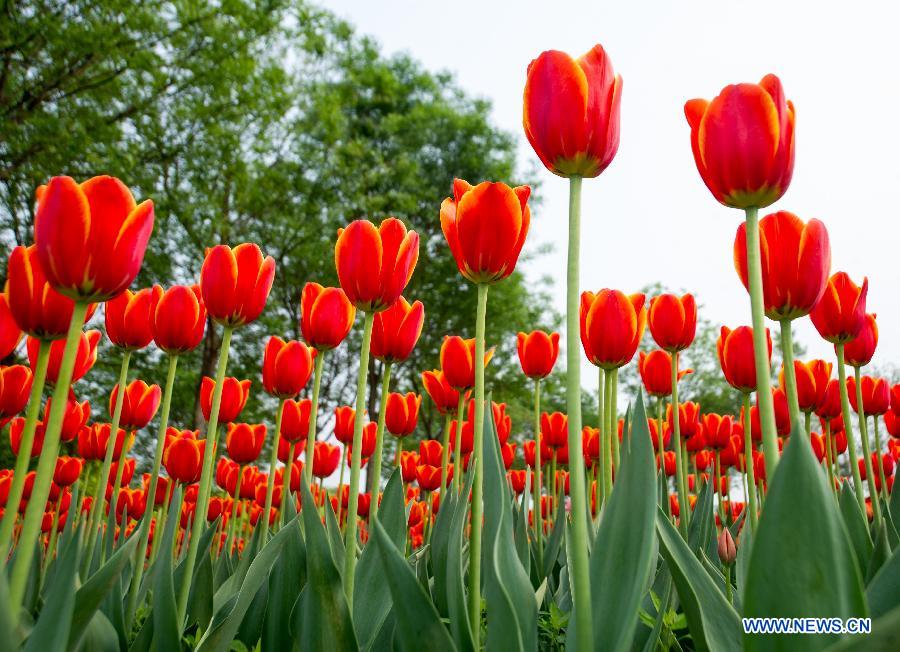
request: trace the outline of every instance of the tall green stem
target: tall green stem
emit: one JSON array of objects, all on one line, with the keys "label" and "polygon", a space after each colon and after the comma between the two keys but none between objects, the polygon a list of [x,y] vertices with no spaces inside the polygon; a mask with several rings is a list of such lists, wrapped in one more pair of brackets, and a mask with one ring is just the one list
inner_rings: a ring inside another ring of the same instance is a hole
[{"label": "tall green stem", "polygon": [[361,461],[362,437],[364,422],[365,403],[371,340],[374,318],[374,312],[366,312],[365,317],[357,384],[353,444],[351,454],[351,468],[345,542],[345,556],[343,570],[344,587],[349,608],[352,614],[354,573],[357,556],[357,513],[359,490],[359,481]]},{"label": "tall green stem", "polygon": [[[267,541],[269,529],[269,518],[271,511],[273,499],[275,477],[278,460],[278,452],[285,400],[280,398],[275,421],[275,430],[272,440],[272,449],[270,455],[265,504],[261,520],[262,533],[260,541],[262,545]],[[293,460],[289,458],[283,470],[282,483],[282,492],[290,492],[290,485]],[[293,442],[288,447],[293,448]]]},{"label": "tall green stem", "polygon": [[306,484],[311,487],[312,483],[312,473],[314,454],[314,447],[316,439],[317,429],[317,419],[320,387],[325,351],[321,350],[317,352],[315,359],[313,385],[309,423],[309,428],[307,437],[304,472]]},{"label": "tall green stem", "polygon": [[612,375],[613,371],[608,369],[604,371],[605,378],[604,387],[605,395],[604,418],[604,428],[601,454],[604,488],[604,502],[608,501],[611,495],[613,482],[612,440],[615,436],[612,418],[613,410],[613,400],[612,396],[613,388]]},{"label": "tall green stem", "polygon": [[484,399],[485,395],[484,364],[487,298],[489,285],[485,284],[477,284],[477,300],[475,346],[475,403],[473,431],[474,479],[472,492],[469,581],[469,614],[474,636],[475,649],[479,649],[481,613],[481,546],[483,503],[482,504],[484,465]]},{"label": "tall green stem", "polygon": [[618,392],[618,380],[619,368],[611,370],[612,385],[611,392],[611,408],[609,416],[611,426],[612,442],[613,476],[617,470],[620,462],[620,445],[618,424],[619,425],[617,406]]},{"label": "tall green stem", "polygon": [[195,514],[192,520],[188,552],[184,561],[185,569],[178,599],[178,615],[177,622],[181,628],[184,624],[193,573],[199,550],[199,542],[205,521],[210,497],[214,463],[218,441],[218,421],[221,404],[223,385],[226,372],[233,330],[232,326],[224,326],[216,373],[216,382],[212,398],[209,421],[207,429],[204,455],[197,500],[195,506]]},{"label": "tall green stem", "polygon": [[579,311],[580,301],[580,257],[581,177],[570,177],[568,246],[566,331],[568,443],[571,454],[570,464],[572,513],[571,578],[576,621],[577,651],[584,652],[593,649],[593,622],[588,560],[586,509],[586,498],[584,490],[584,465],[583,456],[579,455],[582,424],[581,407]]},{"label": "tall green stem", "polygon": [[886,478],[884,471],[884,466],[882,458],[882,450],[880,434],[878,423],[878,414],[873,415],[873,425],[875,444],[875,449],[877,453],[877,461],[876,461],[881,487],[881,495],[887,505],[888,498]]},{"label": "tall green stem", "polygon": [[[155,499],[165,442],[178,359],[178,355],[170,355],[167,374],[160,415],[160,419],[157,437],[157,443],[146,501],[145,511],[141,521],[138,547],[135,552],[134,566],[135,570],[131,584],[125,613],[126,623],[129,629],[134,617],[134,613],[137,606],[137,598],[145,564],[146,552],[154,509]],[[158,530],[161,536],[162,530]]]},{"label": "tall green stem", "polygon": [[847,438],[847,443],[850,461],[850,468],[856,497],[863,514],[866,514],[865,499],[860,472],[858,465],[858,457],[855,440],[852,430],[849,397],[848,397],[846,372],[844,356],[844,343],[837,343],[835,347],[838,365],[838,376],[841,405],[842,421]]},{"label": "tall green stem", "polygon": [[[227,555],[231,556],[233,552],[233,547],[235,532],[237,525],[237,510],[241,497],[241,487],[242,477],[244,469],[244,465],[239,464],[236,482],[235,493],[232,502],[232,507],[229,520],[229,524],[225,550]],[[261,516],[267,522],[269,518],[265,514]]]},{"label": "tall green stem", "polygon": [[[392,362],[386,362],[383,369],[379,411],[376,429],[376,445],[374,453],[369,462],[369,472],[372,478],[370,514],[369,522],[374,524],[378,514],[378,498],[381,482],[381,475],[386,407],[390,385]],[[446,485],[446,477],[442,475],[441,493]],[[442,469],[443,474],[446,469]],[[445,449],[447,444],[444,442]]]},{"label": "tall green stem", "polygon": [[747,499],[750,518],[751,532],[755,533],[758,521],[757,494],[754,465],[753,461],[752,434],[752,428],[750,416],[750,394],[746,392],[743,395],[743,417],[744,449],[744,459],[745,474],[747,485]]},{"label": "tall green stem", "polygon": [[464,418],[463,418],[465,407],[465,396],[466,392],[464,390],[459,392],[459,396],[457,409],[456,426],[454,442],[454,473],[452,481],[454,491],[458,494],[461,490],[461,479],[463,471],[461,464],[462,434]]},{"label": "tall green stem", "polygon": [[[452,420],[452,415],[448,409],[444,417],[444,423],[442,439],[441,474],[441,497],[444,498],[444,492],[447,487],[448,478],[449,456],[450,435]],[[454,473],[458,473],[460,469],[454,469]],[[400,441],[398,438],[398,448],[400,445]]]},{"label": "tall green stem", "polygon": [[[876,530],[880,527],[882,520],[881,506],[878,497],[869,446],[867,427],[867,421],[864,408],[861,383],[861,367],[854,365],[855,384],[858,422],[866,472],[866,478],[869,489],[869,495],[871,500]],[[847,428],[849,440],[849,423]]]},{"label": "tall green stem", "polygon": [[544,522],[540,504],[541,487],[542,485],[541,472],[540,419],[541,391],[541,378],[535,378],[534,397],[533,423],[535,442],[534,465],[532,484],[533,484],[533,516],[536,527],[537,561],[538,567],[542,569],[543,557],[543,546]]},{"label": "tall green stem", "polygon": [[18,622],[27,581],[35,549],[31,543],[38,540],[42,518],[49,494],[59,449],[60,435],[67,404],[67,399],[83,325],[89,304],[78,301],[74,306],[52,399],[52,403],[48,421],[46,425],[43,445],[31,494],[25,514],[19,540],[24,543],[18,548],[10,578],[9,593],[9,602],[11,622]]},{"label": "tall green stem", "polygon": [[599,368],[598,379],[598,425],[599,463],[598,480],[596,489],[597,501],[597,514],[596,518],[599,519],[600,511],[606,496],[605,486],[606,476],[606,468],[608,464],[608,457],[605,452],[606,448],[606,437],[607,425],[605,415],[605,411],[608,400],[605,379],[606,374],[604,368]]},{"label": "tall green stem", "polygon": [[[792,337],[792,323],[790,319],[784,319],[780,321],[780,332],[785,385],[791,419],[792,428],[795,422],[799,423],[801,416],[799,405],[794,361]],[[809,436],[808,429],[807,430],[807,436]]]},{"label": "tall green stem", "polygon": [[4,513],[0,533],[0,558],[5,559],[12,543],[12,537],[19,510],[14,507],[20,504],[22,496],[35,436],[37,422],[40,411],[42,394],[46,379],[51,343],[50,341],[41,340],[36,361],[22,436],[13,474],[12,482],[6,502],[7,508]]},{"label": "tall green stem", "polygon": [[673,431],[672,442],[676,457],[676,478],[679,506],[679,528],[683,537],[687,539],[690,509],[682,456],[683,449],[680,432],[680,415],[678,397],[678,362],[679,354],[676,352],[671,355],[671,380],[672,388],[671,403]]},{"label": "tall green stem", "polygon": [[828,420],[825,421],[824,428],[825,432],[826,458],[829,486],[834,497],[837,498],[833,468],[833,449],[832,438],[830,430],[830,424]]},{"label": "tall green stem", "polygon": [[768,475],[774,474],[779,458],[769,364],[769,351],[766,337],[764,311],[758,214],[758,208],[746,208],[746,228],[748,281],[751,306],[756,378],[763,448]]},{"label": "tall green stem", "polygon": [[[296,458],[300,453],[297,449],[298,443],[294,442],[289,445],[288,450],[288,460],[283,467],[281,504],[279,510],[277,522],[279,530],[284,523],[287,510],[286,506],[292,495],[291,488],[291,478]],[[267,523],[269,517],[267,514]]]}]

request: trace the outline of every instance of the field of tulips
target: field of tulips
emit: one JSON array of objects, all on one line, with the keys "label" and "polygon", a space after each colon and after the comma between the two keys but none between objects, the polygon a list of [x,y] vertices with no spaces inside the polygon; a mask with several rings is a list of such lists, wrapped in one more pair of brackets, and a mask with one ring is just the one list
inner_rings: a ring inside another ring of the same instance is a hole
[{"label": "field of tulips", "polygon": [[[559,51],[542,52],[526,69],[523,127],[545,168],[570,183],[565,333],[518,333],[520,380],[534,391],[533,420],[515,425],[484,379],[496,345],[485,336],[489,290],[513,274],[530,229],[530,187],[447,179],[450,196],[433,209],[459,271],[478,296],[470,338],[447,332],[440,349],[440,369],[419,371],[427,397],[392,385],[391,370],[407,362],[428,322],[428,306],[403,294],[417,269],[429,265],[416,233],[399,219],[355,220],[338,231],[332,247],[339,287],[305,284],[299,306],[301,341],[270,335],[260,365],[261,389],[279,405],[270,423],[245,423],[241,416],[255,380],[228,376],[233,334],[262,316],[278,269],[264,243],[210,243],[197,284],[132,289],[154,228],[154,201],[135,199],[124,178],[55,176],[37,190],[32,244],[11,251],[0,309],[0,358],[27,354],[28,364],[0,367],[0,412],[16,466],[1,471],[0,648],[31,650],[560,650],[900,650],[900,499],[891,492],[900,451],[900,384],[863,374],[879,343],[876,319],[866,302],[868,284],[832,270],[827,226],[783,210],[759,216],[789,189],[795,161],[794,108],[777,77],[726,86],[713,100],[692,99],[683,106],[698,173],[718,203],[744,212],[733,242],[735,272],[748,292],[750,324],[722,328],[717,347],[721,372],[744,406],[738,414],[718,414],[679,398],[680,355],[694,344],[698,307],[692,294],[648,296],[579,286],[581,188],[613,162],[618,147],[622,81],[599,44],[577,60]],[[182,429],[169,419],[179,362],[212,334],[222,341],[214,377],[203,378],[199,400],[206,428]],[[356,379],[356,404],[319,414],[324,360],[361,328]],[[112,344],[119,375],[106,407],[79,401],[79,381],[92,372],[101,336]],[[791,323],[807,317],[835,352],[833,360],[794,360]],[[583,425],[582,359],[599,369],[598,428]],[[443,420],[440,438],[403,446],[416,431],[421,402],[430,401]],[[541,385],[556,369],[565,368],[566,412],[543,411]],[[166,378],[134,378],[132,356],[151,346],[168,362]],[[643,387],[634,397],[621,395],[618,370],[636,364]],[[149,441],[150,472],[136,478],[135,440]],[[384,365],[380,387],[370,387],[368,370],[377,361]],[[657,348],[637,353],[647,327]],[[373,391],[378,414],[366,413]],[[365,491],[363,469],[376,483]]]}]

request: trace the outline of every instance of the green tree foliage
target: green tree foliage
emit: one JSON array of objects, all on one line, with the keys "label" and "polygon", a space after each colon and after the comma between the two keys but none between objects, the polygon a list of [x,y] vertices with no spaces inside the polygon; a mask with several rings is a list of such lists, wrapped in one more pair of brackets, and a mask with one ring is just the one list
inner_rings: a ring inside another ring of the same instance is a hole
[{"label": "green tree foliage", "polygon": [[[138,285],[195,282],[207,245],[256,241],[277,263],[275,286],[262,319],[237,333],[228,374],[255,380],[243,419],[272,423],[275,406],[262,392],[259,376],[263,344],[269,334],[298,338],[299,295],[305,281],[336,284],[332,251],[337,228],[356,218],[399,217],[421,234],[420,262],[405,296],[425,302],[427,324],[413,358],[395,369],[393,389],[421,391],[419,372],[438,366],[439,344],[444,333],[474,334],[475,291],[457,272],[439,227],[438,210],[455,177],[529,182],[516,173],[514,138],[490,125],[488,102],[465,95],[448,74],[428,72],[407,55],[385,56],[373,42],[327,12],[297,0],[229,0],[209,4],[183,0],[136,2],[31,2],[8,5],[0,19],[0,247],[5,255],[13,245],[30,243],[34,189],[56,173],[81,179],[104,172],[124,179],[139,198],[154,198],[157,222]],[[519,272],[491,289],[488,342],[498,350],[487,374],[496,400],[508,401],[517,427],[530,422],[530,387],[522,379],[515,356],[515,331],[555,327],[559,316],[547,310],[546,285],[527,285]],[[186,428],[201,424],[196,398],[201,374],[210,374],[218,353],[220,329],[212,328],[203,346],[181,361],[171,423]],[[326,363],[320,427],[327,429],[332,406],[349,400],[355,377],[356,333]],[[104,341],[96,370],[75,391],[93,399],[94,419],[106,419],[106,398],[121,356]],[[152,349],[135,356],[134,373],[151,383],[164,380],[164,360]],[[434,437],[441,426],[426,398],[420,432]],[[369,386],[377,387],[381,368],[374,366]],[[92,324],[103,324],[101,311]],[[369,412],[378,407],[373,394]]]}]

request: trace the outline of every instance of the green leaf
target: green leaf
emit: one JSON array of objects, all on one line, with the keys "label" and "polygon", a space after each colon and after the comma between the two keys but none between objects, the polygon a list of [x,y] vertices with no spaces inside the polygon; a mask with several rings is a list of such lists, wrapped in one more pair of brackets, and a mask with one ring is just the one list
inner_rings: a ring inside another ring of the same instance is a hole
[{"label": "green leaf", "polygon": [[[385,575],[385,568],[374,547],[367,545],[363,550],[358,563],[355,574],[353,609],[353,621],[356,633],[361,649],[371,649],[391,608],[391,595]],[[405,551],[407,529],[402,480],[399,470],[395,469],[386,485],[377,517],[395,548],[399,551]]]},{"label": "green leaf", "polygon": [[449,490],[441,496],[440,507],[431,534],[428,552],[433,574],[433,594],[436,608],[441,615],[446,617],[449,613],[447,599],[448,590],[447,579],[447,572],[449,548],[452,531],[452,522],[457,502],[457,495],[455,491]]},{"label": "green leaf", "polygon": [[872,617],[879,618],[900,605],[900,556],[900,549],[897,549],[875,575],[869,583],[866,590],[866,594]]},{"label": "green leaf", "polygon": [[514,542],[520,562],[526,573],[530,578],[531,564],[531,553],[529,541],[529,529],[527,523],[527,517],[524,512],[524,507],[522,503],[514,500],[512,509],[513,517],[513,522]]},{"label": "green leaf", "polygon": [[888,508],[892,521],[896,526],[900,526],[900,492],[894,492],[892,491],[890,495],[890,502]]},{"label": "green leaf", "polygon": [[[484,568],[485,574],[484,585],[487,610],[490,615],[487,621],[487,648],[499,649],[537,650],[537,606],[531,581],[513,545],[513,505],[491,410],[485,412],[484,427]],[[486,400],[490,407],[490,394]]]},{"label": "green leaf", "polygon": [[827,652],[896,652],[900,647],[900,605],[884,615],[871,622],[871,634],[846,635],[837,643],[827,648]]},{"label": "green leaf", "polygon": [[120,575],[131,559],[137,543],[137,537],[132,536],[120,546],[104,565],[99,568],[78,590],[75,597],[75,604],[71,628],[68,639],[68,649],[73,650],[79,647],[83,636],[97,609],[108,593],[120,579]]},{"label": "green leaf", "polygon": [[[851,545],[821,468],[815,458],[807,438],[795,422],[794,431],[771,481],[764,508],[755,534],[746,589],[743,597],[744,617],[840,617],[867,616],[867,609],[859,572]],[[794,649],[821,649],[831,636],[744,635],[744,644],[748,650],[770,650],[789,645]]]},{"label": "green leaf", "polygon": [[[296,519],[287,524],[270,540],[257,553],[250,564],[232,607],[227,604],[223,606],[223,610],[215,614],[210,625],[197,645],[197,652],[223,652],[228,650],[242,622],[244,616],[260,589],[267,580],[269,572],[289,538],[291,528],[299,527]],[[248,553],[252,554],[252,548]]]},{"label": "green leaf", "polygon": [[694,554],[662,511],[657,510],[656,526],[660,545],[660,551],[666,561],[677,589],[679,598],[688,623],[695,649],[700,650],[736,650],[741,648],[741,623],[737,613],[727,601]]},{"label": "green leaf", "polygon": [[855,494],[850,484],[845,482],[839,494],[839,502],[840,512],[856,557],[858,566],[861,572],[868,567],[873,549],[873,544],[866,519],[861,510]]},{"label": "green leaf", "polygon": [[431,600],[416,578],[411,568],[379,522],[375,522],[372,526],[373,543],[385,568],[385,578],[392,595],[396,617],[395,641],[401,650],[412,652],[427,650],[431,652],[442,652],[456,649]]},{"label": "green leaf", "polygon": [[706,550],[715,530],[715,522],[713,512],[713,494],[711,482],[703,482],[699,495],[692,511],[688,531],[688,545],[699,557],[699,553]]},{"label": "green leaf", "polygon": [[739,538],[735,539],[737,550],[737,555],[735,567],[736,578],[736,586],[738,595],[743,596],[745,593],[748,575],[753,542],[751,529],[748,524],[740,533]]},{"label": "green leaf", "polygon": [[639,605],[655,563],[654,545],[655,531],[654,522],[656,491],[654,456],[642,398],[639,392],[636,404],[632,430],[623,440],[620,466],[613,490],[603,510],[590,560],[590,572],[595,649],[620,651],[630,650],[638,620]]},{"label": "green leaf", "polygon": [[7,574],[4,570],[0,570],[0,636],[13,647],[18,649],[20,645],[20,636],[17,624],[12,618],[10,606],[9,589]]},{"label": "green leaf", "polygon": [[[264,620],[261,650],[290,650],[293,644],[293,638],[290,630],[292,609],[300,589],[306,584],[306,551],[300,527],[292,527],[282,552],[275,564],[269,578],[269,599]],[[291,510],[285,515],[296,514],[295,510]],[[288,501],[289,506],[294,501]]]},{"label": "green leaf", "polygon": [[868,568],[866,574],[865,583],[867,586],[891,555],[891,549],[888,541],[887,526],[883,521],[877,533],[872,555],[869,562]]},{"label": "green leaf", "polygon": [[[557,562],[562,548],[566,529],[565,525],[566,519],[565,509],[558,509],[556,512],[556,518],[551,532],[547,540],[547,545],[544,551],[543,567],[543,573],[545,577],[550,575],[554,567]],[[555,504],[559,504],[563,494],[561,493],[554,497]],[[536,509],[540,509],[539,505]]]},{"label": "green leaf", "polygon": [[[153,591],[153,609],[152,613],[155,648],[161,650],[176,650],[180,649],[181,631],[181,625],[178,621],[173,573],[173,559],[171,555],[178,518],[174,517],[168,519],[162,541],[154,578]],[[173,495],[172,504],[181,505],[181,486],[177,486]]]},{"label": "green leaf", "polygon": [[[218,528],[221,517],[217,517],[203,532],[198,542],[197,562],[194,570],[189,594],[187,625],[196,622],[208,624],[212,616],[213,585],[212,580],[212,565],[210,550],[214,535],[218,532]],[[174,586],[179,587],[183,585],[185,569],[183,555],[174,571]],[[170,514],[170,518],[179,518],[177,514]],[[222,555],[220,559],[226,559],[227,555]]]},{"label": "green leaf", "polygon": [[464,531],[469,519],[469,501],[462,497],[469,497],[475,474],[471,471],[466,474],[461,497],[454,503],[455,509],[451,522],[451,530],[446,572],[447,576],[447,596],[450,630],[457,649],[461,652],[472,652],[474,645],[471,621],[469,617],[465,583],[466,565],[466,547],[464,541]]},{"label": "green leaf", "polygon": [[343,562],[345,554],[345,546],[339,525],[330,500],[325,500],[325,518],[326,532],[328,536],[328,540],[335,565],[339,573],[343,573]]},{"label": "green leaf", "polygon": [[301,515],[304,526],[306,546],[307,582],[292,613],[293,632],[295,637],[302,637],[303,644],[306,649],[335,651],[339,652],[356,650],[358,647],[339,572],[335,563],[325,530],[315,507],[315,503],[305,483],[301,483]]},{"label": "green leaf", "polygon": [[[47,599],[42,608],[36,625],[29,635],[25,645],[25,652],[40,652],[65,649],[69,634],[75,602],[77,574],[79,555],[79,547],[77,538],[73,538],[68,543],[59,560],[59,564],[52,585],[47,586]],[[16,640],[11,638],[6,641]]]}]

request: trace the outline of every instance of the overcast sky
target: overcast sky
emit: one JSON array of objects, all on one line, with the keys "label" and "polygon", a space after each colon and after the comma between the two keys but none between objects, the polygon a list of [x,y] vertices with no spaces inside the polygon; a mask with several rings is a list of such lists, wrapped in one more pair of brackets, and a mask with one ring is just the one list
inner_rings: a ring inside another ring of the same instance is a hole
[{"label": "overcast sky", "polygon": [[[832,240],[833,271],[846,270],[858,284],[867,275],[870,283],[868,311],[877,313],[881,339],[874,363],[892,363],[900,357],[900,303],[898,293],[900,244],[897,206],[892,202],[900,173],[900,123],[898,119],[900,43],[896,36],[899,13],[887,3],[833,3],[739,2],[501,2],[457,0],[451,3],[405,0],[328,0],[325,5],[380,42],[386,53],[407,52],[433,71],[450,70],[463,90],[492,101],[494,124],[518,136],[520,169],[538,162],[522,131],[522,94],[528,62],[545,49],[560,49],[578,57],[599,41],[624,79],[621,140],[617,157],[600,178],[584,181],[581,288],[595,290],[609,286],[629,293],[658,280],[696,294],[707,319],[732,326],[750,323],[749,300],[732,266],[732,243],[743,213],[717,204],[700,179],[692,158],[683,104],[692,97],[713,98],[726,83],[757,81],[769,72],[778,74],[797,111],[797,149],[793,181],[786,195],[769,210],[790,210],[805,220],[815,216],[826,223]],[[525,270],[528,275],[565,278],[567,182],[540,168],[543,202],[533,215],[529,247],[551,242],[556,250]],[[796,336],[813,355],[833,359],[833,348],[822,341],[807,318],[794,323]],[[556,288],[557,308],[564,310],[564,279]],[[582,375],[585,386],[595,386],[594,373]]]}]

